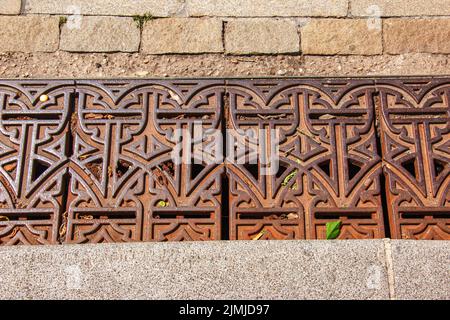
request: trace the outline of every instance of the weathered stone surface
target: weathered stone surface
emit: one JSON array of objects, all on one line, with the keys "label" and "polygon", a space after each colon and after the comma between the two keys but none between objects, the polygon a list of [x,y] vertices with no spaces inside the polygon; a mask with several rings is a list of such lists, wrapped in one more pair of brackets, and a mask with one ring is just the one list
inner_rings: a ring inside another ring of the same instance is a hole
[{"label": "weathered stone surface", "polygon": [[228,21],[225,30],[225,51],[229,54],[250,54],[254,53],[258,54],[299,53],[300,49],[300,43],[296,24],[290,20],[270,19],[259,19],[240,19]]},{"label": "weathered stone surface", "polygon": [[30,13],[69,14],[98,15],[104,15],[127,16],[149,14],[159,17],[164,17],[176,15],[183,7],[183,0],[123,0],[119,1],[101,0],[26,0],[25,12]]},{"label": "weathered stone surface", "polygon": [[364,19],[360,20],[340,19],[311,19],[305,26],[301,28],[301,39],[302,53],[307,54],[329,55],[338,54],[370,55],[382,53],[382,43],[381,28],[374,25],[368,20]]},{"label": "weathered stone surface", "polygon": [[21,6],[21,0],[0,0],[0,14],[13,15],[20,14]]},{"label": "weathered stone surface", "polygon": [[20,52],[6,55],[0,55],[0,77],[7,78],[17,78],[26,76],[36,78],[54,78],[56,74],[60,78],[108,78],[123,77],[134,78],[142,72],[146,73],[146,77],[206,77],[279,76],[320,76],[324,77],[355,76],[363,76],[422,75],[426,76],[435,75],[447,75],[449,71],[448,62],[450,55],[438,54],[418,53],[399,55],[376,55],[370,56],[348,55],[325,56],[311,55],[262,55],[240,58],[233,55],[208,54],[158,55],[119,53],[110,53],[105,57],[105,53],[88,53],[80,54],[62,51],[51,53],[35,53],[31,56]]},{"label": "weathered stone surface", "polygon": [[380,16],[384,17],[389,16],[411,16],[444,15],[450,15],[450,0],[372,0],[351,0],[351,14],[354,16],[366,16],[375,17]]},{"label": "weathered stone surface", "polygon": [[450,246],[448,241],[423,241],[391,240],[393,266],[395,295],[397,299],[450,299],[450,284],[449,286],[450,270],[449,266],[450,258]]},{"label": "weathered stone surface", "polygon": [[386,53],[394,54],[398,54],[414,52],[431,53],[450,53],[450,19],[388,19],[384,21],[384,47]]},{"label": "weathered stone surface", "polygon": [[4,52],[14,51],[19,52],[53,52],[58,49],[59,33],[58,18],[45,16],[22,16],[18,17],[12,16],[2,16],[0,19],[0,35],[1,51]]},{"label": "weathered stone surface", "polygon": [[348,7],[348,0],[263,0],[265,1],[257,0],[186,0],[186,8],[189,16],[211,16],[250,17],[283,16],[346,16]]},{"label": "weathered stone surface", "polygon": [[268,241],[151,243],[103,245],[32,246],[0,247],[0,298],[35,299],[119,299],[141,298],[146,299],[324,299],[385,299],[389,298],[383,240],[349,241]]},{"label": "weathered stone surface", "polygon": [[180,18],[169,18],[167,19],[157,19],[149,21],[145,23],[142,35],[142,52],[154,54],[175,53],[212,53],[223,52],[222,35],[222,21],[215,19],[200,19],[194,18],[190,19]]},{"label": "weathered stone surface", "polygon": [[139,50],[140,36],[140,31],[133,19],[124,17],[99,17],[81,16],[79,22],[76,20],[67,23],[62,27],[60,48],[65,51],[80,52],[113,52],[117,51],[128,52],[135,52]]}]

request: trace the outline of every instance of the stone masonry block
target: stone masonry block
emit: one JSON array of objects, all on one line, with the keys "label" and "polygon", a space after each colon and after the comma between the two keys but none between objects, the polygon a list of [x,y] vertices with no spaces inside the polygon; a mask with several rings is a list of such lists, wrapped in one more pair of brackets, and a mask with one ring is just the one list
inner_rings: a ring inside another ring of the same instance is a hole
[{"label": "stone masonry block", "polygon": [[276,19],[239,19],[230,21],[227,23],[225,31],[225,52],[231,54],[269,54],[292,53],[299,53],[300,49],[300,43],[296,25],[293,21]]},{"label": "stone masonry block", "polygon": [[352,16],[368,16],[373,17],[380,16],[384,17],[401,16],[421,16],[444,15],[450,15],[450,0],[429,0],[425,1],[421,0],[351,0],[350,12]]},{"label": "stone masonry block", "polygon": [[158,19],[147,22],[144,27],[142,37],[142,51],[145,53],[155,54],[176,53],[216,53],[223,52],[222,35],[222,21],[215,19],[196,19],[170,18],[168,19]]},{"label": "stone masonry block", "polygon": [[384,46],[386,53],[393,54],[398,54],[415,52],[428,53],[450,53],[450,19],[389,19],[384,21]]},{"label": "stone masonry block", "polygon": [[76,52],[112,52],[116,51],[129,52],[135,52],[139,50],[140,36],[140,31],[133,19],[124,17],[95,17],[81,16],[79,21],[74,20],[73,22],[67,23],[63,26],[61,33],[61,42],[60,47],[62,50]]},{"label": "stone masonry block", "polygon": [[188,16],[219,16],[242,17],[259,17],[282,16],[346,16],[348,7],[348,0],[282,0],[266,0],[264,1],[256,0],[186,0]]},{"label": "stone masonry block", "polygon": [[330,55],[340,54],[351,55],[373,55],[382,53],[382,48],[381,25],[379,28],[369,20],[363,19],[359,20],[339,19],[314,19],[309,21],[305,26],[301,28],[301,36],[302,52],[305,54]]},{"label": "stone masonry block", "polygon": [[58,18],[45,16],[28,16],[26,17],[4,16],[0,18],[0,42],[2,47],[0,51],[5,52],[12,51],[21,52],[52,52],[58,50],[59,33],[58,22]]},{"label": "stone masonry block", "polygon": [[178,0],[135,0],[131,1],[127,0],[118,1],[102,0],[27,0],[25,6],[25,13],[40,14],[44,13],[51,14],[77,14],[127,16],[140,15],[148,13],[154,16],[163,17],[171,16],[177,13],[182,7],[182,1]]},{"label": "stone masonry block", "polygon": [[0,0],[0,14],[13,15],[15,15],[20,14],[21,6],[21,0]]}]

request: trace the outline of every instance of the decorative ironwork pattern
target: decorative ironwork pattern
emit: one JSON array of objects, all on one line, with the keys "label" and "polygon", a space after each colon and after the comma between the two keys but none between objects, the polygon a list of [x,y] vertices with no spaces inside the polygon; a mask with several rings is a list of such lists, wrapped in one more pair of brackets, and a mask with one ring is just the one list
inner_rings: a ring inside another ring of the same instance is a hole
[{"label": "decorative ironwork pattern", "polygon": [[0,245],[239,239],[325,239],[327,222],[341,221],[339,239],[381,238],[385,236],[385,221],[389,223],[392,237],[412,239],[450,239],[450,77],[422,78],[253,79],[109,80],[0,80]]},{"label": "decorative ironwork pattern", "polygon": [[[70,167],[70,183],[67,208],[67,228],[66,243],[77,243],[120,242],[158,240],[209,240],[220,239],[221,197],[221,177],[224,166],[215,164],[205,165],[199,161],[180,161],[191,155],[191,141],[185,137],[193,135],[194,124],[200,124],[203,129],[220,129],[223,90],[223,83],[219,81],[200,80],[182,81],[82,81],[77,83],[77,108],[72,117],[73,151]],[[205,133],[205,140],[196,143],[204,147],[215,142]],[[172,153],[178,141],[182,145],[174,161]]]},{"label": "decorative ironwork pattern", "polygon": [[404,80],[377,80],[377,89],[379,93],[379,100],[382,149],[384,164],[384,171],[387,177],[386,191],[388,208],[391,220],[391,232],[393,237],[407,239],[450,239],[450,79],[427,79],[421,78]]},{"label": "decorative ironwork pattern", "polygon": [[54,81],[27,81],[1,81],[0,86],[0,245],[33,244],[54,244],[58,242],[58,230],[61,216],[65,210],[63,204],[67,179],[68,121],[69,107],[74,86],[72,82]]},{"label": "decorative ironwork pattern", "polygon": [[229,81],[227,88],[229,99],[229,126],[237,130],[253,130],[258,137],[261,129],[276,129],[279,134],[279,171],[275,174],[261,175],[264,166],[259,159],[255,165],[251,163],[264,152],[269,159],[273,143],[269,139],[265,146],[259,146],[256,152],[248,152],[248,161],[243,164],[235,164],[227,167],[230,181],[231,239],[251,239],[256,237],[263,239],[322,239],[326,237],[325,227],[327,222],[341,220],[342,226],[339,238],[379,238],[384,236],[384,231],[380,193],[381,160],[377,153],[372,95],[376,92],[371,81],[342,79],[338,80],[284,80]]}]

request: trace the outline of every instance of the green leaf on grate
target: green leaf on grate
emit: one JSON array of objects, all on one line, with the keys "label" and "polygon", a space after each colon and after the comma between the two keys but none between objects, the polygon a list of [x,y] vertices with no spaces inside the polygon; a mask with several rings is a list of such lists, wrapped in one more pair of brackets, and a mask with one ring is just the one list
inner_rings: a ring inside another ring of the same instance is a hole
[{"label": "green leaf on grate", "polygon": [[341,221],[337,221],[333,222],[327,222],[326,225],[326,240],[335,239],[339,236],[340,233]]}]

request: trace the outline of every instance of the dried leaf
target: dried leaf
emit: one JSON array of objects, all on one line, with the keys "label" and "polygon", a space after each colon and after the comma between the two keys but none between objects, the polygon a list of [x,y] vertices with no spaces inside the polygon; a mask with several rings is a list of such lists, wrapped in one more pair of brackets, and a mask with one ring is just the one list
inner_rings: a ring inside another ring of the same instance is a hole
[{"label": "dried leaf", "polygon": [[85,115],[85,118],[88,119],[102,119],[103,117],[102,115],[98,114],[89,113]]},{"label": "dried leaf", "polygon": [[293,172],[286,176],[282,183],[282,186],[287,186],[290,181],[297,175],[297,170],[294,170]]},{"label": "dried leaf", "polygon": [[333,115],[329,114],[326,114],[319,116],[319,119],[328,120],[337,118]]},{"label": "dried leaf", "polygon": [[295,147],[291,147],[291,148],[285,151],[286,156],[290,155],[295,149]]},{"label": "dried leaf", "polygon": [[266,234],[267,232],[266,230],[262,230],[262,231],[258,233],[255,237],[252,238],[252,240],[259,240],[262,236]]},{"label": "dried leaf", "polygon": [[9,172],[11,172],[16,168],[17,164],[16,162],[12,163],[11,163],[4,166],[4,169]]},{"label": "dried leaf", "polygon": [[61,238],[65,236],[67,230],[66,223],[65,223],[61,225],[59,229],[59,235]]},{"label": "dried leaf", "polygon": [[107,173],[108,171],[108,176],[111,177],[112,177],[113,173],[113,170],[111,166],[108,166]]},{"label": "dried leaf", "polygon": [[61,239],[66,235],[67,227],[67,216],[68,214],[66,210],[62,215],[62,223],[58,231],[59,237],[59,239]]},{"label": "dried leaf", "polygon": [[273,115],[267,115],[265,116],[261,114],[257,114],[258,117],[263,120],[270,120],[272,119],[277,120],[285,118],[287,116],[284,112],[283,114]]},{"label": "dried leaf", "polygon": [[95,218],[91,215],[83,215],[78,217],[80,218],[78,219],[88,220],[92,220]]},{"label": "dried leaf", "polygon": [[168,92],[170,96],[170,98],[174,100],[180,105],[184,104],[183,103],[183,102],[180,96],[173,91],[169,90],[168,91]]},{"label": "dried leaf", "polygon": [[287,219],[298,219],[299,217],[299,215],[295,213],[290,213],[287,215]]}]

